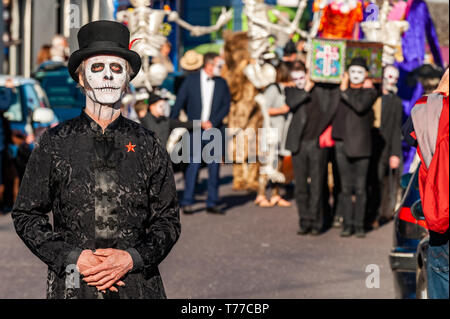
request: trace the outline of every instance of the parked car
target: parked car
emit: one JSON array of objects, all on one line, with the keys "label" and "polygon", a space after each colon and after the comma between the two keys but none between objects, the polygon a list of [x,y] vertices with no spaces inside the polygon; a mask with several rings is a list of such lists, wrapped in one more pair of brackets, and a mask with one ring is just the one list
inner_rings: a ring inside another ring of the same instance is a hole
[{"label": "parked car", "polygon": [[394,283],[396,298],[408,299],[423,298],[427,298],[426,267],[426,253],[428,242],[428,230],[423,215],[420,217],[421,206],[418,182],[418,167],[413,173],[406,174],[402,176],[401,184],[404,189],[404,194],[399,207],[396,212],[394,219],[394,226],[393,247],[389,255],[390,264],[394,277]]},{"label": "parked car", "polygon": [[51,123],[43,123],[36,121],[40,119],[33,119],[33,112],[40,108],[46,108],[50,110],[50,104],[45,92],[37,81],[33,79],[17,76],[13,77],[6,75],[0,75],[0,90],[5,90],[5,81],[11,78],[15,87],[13,90],[11,104],[8,110],[4,112],[4,116],[9,122],[11,130],[14,134],[20,134],[26,137],[30,135],[34,134],[34,129],[44,126],[48,126],[57,123],[59,120],[57,116],[53,115]]},{"label": "parked car", "polygon": [[85,105],[86,98],[77,86],[77,84],[71,77],[65,64],[58,62],[54,62],[50,61],[42,64],[32,76],[38,81],[40,82],[41,86],[45,91],[48,97],[52,109],[58,118],[63,121],[73,118],[81,114],[81,112]]},{"label": "parked car", "polygon": [[9,108],[3,114],[5,138],[8,145],[6,160],[3,163],[5,170],[4,180],[5,188],[3,196],[3,205],[6,212],[13,204],[18,192],[18,185],[24,173],[27,162],[33,148],[35,139],[41,133],[48,127],[53,124],[57,124],[58,120],[49,106],[49,102],[45,93],[36,80],[17,76],[13,77],[6,75],[0,75],[0,91],[6,90],[5,83],[7,79],[11,79],[14,86]]}]

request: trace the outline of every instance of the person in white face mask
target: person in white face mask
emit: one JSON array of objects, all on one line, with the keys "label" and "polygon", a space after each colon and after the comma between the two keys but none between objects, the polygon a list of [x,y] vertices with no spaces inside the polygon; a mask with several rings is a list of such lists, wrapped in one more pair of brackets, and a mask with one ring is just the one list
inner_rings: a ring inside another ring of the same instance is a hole
[{"label": "person in white face mask", "polygon": [[[171,162],[165,149],[153,132],[121,115],[120,104],[129,82],[139,71],[141,64],[140,56],[129,48],[129,31],[125,26],[113,21],[96,21],[83,26],[78,33],[79,49],[70,56],[68,66],[71,75],[86,95],[86,107],[79,116],[46,131],[31,155],[12,214],[17,233],[31,250],[48,266],[47,298],[52,299],[70,298],[91,299],[166,298],[157,266],[167,255],[180,235],[179,212]],[[47,215],[52,210],[54,224],[50,224]]]},{"label": "person in white face mask", "polygon": [[382,96],[378,98],[373,107],[374,119],[372,131],[372,141],[373,149],[369,171],[369,194],[372,194],[368,199],[368,216],[374,228],[391,219],[395,208],[397,190],[399,186],[401,158],[402,158],[402,142],[401,131],[403,111],[402,100],[396,95],[399,72],[397,68],[391,65],[385,67],[383,74],[382,91]]},{"label": "person in white face mask", "polygon": [[[371,136],[372,117],[371,109],[378,95],[371,80],[367,79],[368,68],[364,58],[353,58],[341,82],[341,96],[337,112],[332,124],[332,137],[336,141],[335,145],[337,164],[341,181],[341,191],[338,198],[337,214],[344,217],[343,228],[341,237],[350,237],[354,232],[356,236],[361,238],[365,236],[364,222],[367,198],[366,188],[369,159],[372,153]],[[353,206],[352,195],[356,196],[356,201]]]},{"label": "person in white face mask", "polygon": [[312,82],[306,75],[306,70],[302,61],[294,62],[291,74],[296,87],[285,89],[286,97],[286,103],[293,115],[287,134],[286,147],[291,152],[295,182],[295,197],[299,218],[299,224],[298,235],[305,235],[309,234],[316,236],[321,234],[324,224],[324,211],[326,203],[324,195],[327,166],[328,148],[320,145],[320,137],[327,130],[337,110],[340,95],[339,86]]}]

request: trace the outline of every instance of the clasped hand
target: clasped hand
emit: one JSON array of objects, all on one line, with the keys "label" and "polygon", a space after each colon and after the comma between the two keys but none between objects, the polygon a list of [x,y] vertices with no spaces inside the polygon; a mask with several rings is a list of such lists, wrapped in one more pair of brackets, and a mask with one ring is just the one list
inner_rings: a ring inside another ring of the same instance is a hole
[{"label": "clasped hand", "polygon": [[133,268],[133,262],[130,254],[123,250],[108,248],[106,249],[98,249],[94,251],[88,250],[84,250],[81,254],[77,262],[77,266],[80,273],[84,276],[83,280],[90,286],[95,286],[100,291],[104,292],[108,289],[114,292],[118,292],[118,289],[114,285],[121,287],[125,286],[125,283],[120,279]]}]

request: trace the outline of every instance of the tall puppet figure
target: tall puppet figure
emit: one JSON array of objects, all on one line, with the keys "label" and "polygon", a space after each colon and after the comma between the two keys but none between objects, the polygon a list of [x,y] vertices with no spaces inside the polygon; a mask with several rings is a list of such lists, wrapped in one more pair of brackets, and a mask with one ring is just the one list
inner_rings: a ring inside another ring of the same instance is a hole
[{"label": "tall puppet figure", "polygon": [[[241,162],[234,165],[233,181],[233,188],[237,190],[246,189],[256,191],[259,185],[258,178],[258,163],[249,163],[248,158],[255,155],[259,151],[257,145],[261,143],[258,139],[258,128],[268,125],[268,121],[263,121],[263,115],[267,120],[269,116],[263,107],[255,102],[255,98],[260,91],[270,84],[275,82],[276,71],[272,64],[266,62],[267,57],[273,55],[274,47],[269,38],[274,37],[278,46],[285,46],[293,33],[302,31],[298,29],[299,21],[306,6],[306,0],[300,1],[294,21],[288,21],[276,10],[266,4],[261,0],[243,0],[244,6],[244,12],[248,20],[248,32],[237,33],[226,36],[225,54],[226,66],[225,78],[227,79],[232,95],[232,101],[230,114],[228,118],[228,127],[237,133],[241,132],[245,135],[246,129],[253,129],[254,134],[247,134],[248,139],[244,138],[245,149],[240,152],[236,148],[235,139],[230,147],[235,161]],[[279,23],[271,23],[267,12],[271,10],[279,19]],[[284,176],[275,168],[269,169],[273,166],[266,165],[271,174],[278,178]],[[264,99],[259,98],[260,104],[264,104]]]},{"label": "tall puppet figure", "polygon": [[[138,52],[142,59],[143,63],[142,67],[143,71],[137,76],[133,82],[137,87],[144,87],[151,91],[152,85],[160,85],[167,75],[165,68],[158,64],[150,65],[149,59],[153,57],[159,57],[161,47],[168,39],[160,33],[160,29],[166,16],[170,22],[174,22],[178,24],[182,27],[190,31],[192,36],[200,36],[220,30],[232,18],[233,10],[226,12],[224,9],[217,22],[214,26],[193,26],[181,19],[176,11],[172,11],[168,6],[163,10],[154,9],[150,8],[151,0],[130,0],[135,10],[131,11],[122,11],[117,14],[118,21],[127,23],[132,39],[137,41],[134,41],[131,48]],[[154,80],[159,78],[159,81]]]},{"label": "tall puppet figure", "polygon": [[226,66],[223,71],[231,92],[232,100],[228,117],[228,128],[235,130],[237,134],[244,132],[248,129],[252,130],[257,134],[249,134],[243,141],[245,147],[236,150],[236,137],[233,137],[233,143],[226,146],[230,148],[226,153],[233,156],[233,189],[236,190],[243,190],[258,191],[259,164],[257,162],[249,163],[249,158],[256,157],[258,144],[257,137],[258,128],[262,127],[262,116],[259,106],[255,103],[254,99],[258,92],[256,88],[244,74],[244,69],[251,62],[250,52],[248,49],[249,38],[246,32],[236,32],[234,33],[225,33],[225,46],[224,50]]},{"label": "tall puppet figure", "polygon": [[313,8],[313,12],[321,12],[320,17],[320,24],[318,28],[318,32],[321,37],[325,38],[348,39],[357,38],[359,24],[363,19],[363,15],[362,6],[360,2],[356,0],[335,0],[331,1],[323,0],[315,0]]},{"label": "tall puppet figure", "polygon": [[[423,94],[422,84],[418,83],[412,87],[408,86],[407,78],[409,73],[423,64],[425,56],[425,43],[427,42],[434,59],[434,63],[438,66],[442,68],[443,64],[438,38],[426,3],[422,0],[408,0],[408,6],[406,12],[406,19],[409,23],[410,27],[403,36],[402,42],[402,46],[404,61],[396,64],[400,72],[398,84],[398,95],[403,101],[404,119],[411,115],[411,110],[417,101]],[[416,152],[415,148],[413,148],[404,144],[404,171],[407,172]]]}]

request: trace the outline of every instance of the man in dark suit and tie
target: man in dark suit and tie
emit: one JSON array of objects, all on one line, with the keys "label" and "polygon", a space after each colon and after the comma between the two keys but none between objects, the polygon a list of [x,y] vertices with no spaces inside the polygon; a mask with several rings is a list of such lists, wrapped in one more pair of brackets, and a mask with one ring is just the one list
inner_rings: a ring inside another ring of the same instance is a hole
[{"label": "man in dark suit and tie", "polygon": [[[228,115],[229,111],[231,98],[230,91],[226,82],[220,75],[221,58],[216,53],[205,53],[203,67],[200,71],[187,76],[179,90],[176,102],[172,110],[172,117],[177,118],[181,109],[185,110],[190,121],[201,121],[201,125],[202,133],[212,128],[221,129],[224,117]],[[197,157],[202,154],[192,154],[196,150],[193,146],[193,139],[191,138],[191,158],[185,174],[185,189],[181,203],[182,209],[185,214],[189,214],[193,213],[192,206],[194,203],[194,194],[197,177],[201,164],[193,160],[194,155]],[[207,213],[224,214],[223,210],[218,206],[219,196],[218,192],[219,182],[219,173],[220,161],[215,160],[207,164],[209,177],[208,182]],[[202,140],[201,150],[209,140],[205,141]]]}]

